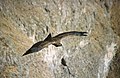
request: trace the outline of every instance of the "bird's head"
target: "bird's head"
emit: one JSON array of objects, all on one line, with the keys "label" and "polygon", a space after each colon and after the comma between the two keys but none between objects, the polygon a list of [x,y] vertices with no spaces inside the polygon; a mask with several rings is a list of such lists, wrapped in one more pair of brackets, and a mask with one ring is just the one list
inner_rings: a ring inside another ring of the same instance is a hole
[{"label": "bird's head", "polygon": [[34,53],[39,51],[44,48],[42,48],[42,42],[44,41],[40,41],[40,42],[35,43],[32,47],[25,52],[22,56],[32,53]]}]

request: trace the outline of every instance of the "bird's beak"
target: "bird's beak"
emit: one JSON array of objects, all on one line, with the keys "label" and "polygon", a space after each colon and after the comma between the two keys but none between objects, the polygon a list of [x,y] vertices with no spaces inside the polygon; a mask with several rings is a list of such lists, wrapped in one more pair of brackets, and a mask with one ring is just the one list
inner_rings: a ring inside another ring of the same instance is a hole
[{"label": "bird's beak", "polygon": [[31,52],[32,51],[28,50],[21,56],[24,56],[31,53]]}]

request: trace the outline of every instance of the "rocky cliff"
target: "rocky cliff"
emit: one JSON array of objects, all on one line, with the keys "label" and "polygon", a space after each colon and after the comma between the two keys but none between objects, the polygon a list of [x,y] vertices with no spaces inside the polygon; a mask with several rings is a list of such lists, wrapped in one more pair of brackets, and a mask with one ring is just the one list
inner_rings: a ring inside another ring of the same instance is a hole
[{"label": "rocky cliff", "polygon": [[[120,9],[119,0],[93,0],[95,1],[87,0],[0,0],[0,78],[120,78],[120,31],[119,33],[120,27],[120,19],[119,21],[120,13]],[[22,56],[22,54],[26,52],[33,44],[40,40],[44,40],[50,32],[53,36],[66,31],[84,31],[88,32],[88,36],[83,37],[77,36],[70,36],[60,40],[63,45],[62,47],[56,47],[52,45],[49,46],[36,53],[30,54],[31,55]],[[62,64],[61,63],[63,57],[66,63],[68,67],[67,67]]]}]

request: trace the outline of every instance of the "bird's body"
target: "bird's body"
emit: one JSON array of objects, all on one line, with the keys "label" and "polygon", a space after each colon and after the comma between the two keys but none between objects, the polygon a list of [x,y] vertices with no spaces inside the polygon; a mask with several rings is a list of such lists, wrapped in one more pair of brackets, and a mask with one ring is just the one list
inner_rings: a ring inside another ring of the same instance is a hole
[{"label": "bird's body", "polygon": [[88,33],[86,32],[81,32],[75,31],[71,31],[69,32],[65,32],[57,35],[53,37],[52,37],[50,33],[45,40],[41,41],[38,42],[33,45],[30,49],[26,51],[27,52],[23,54],[23,56],[31,53],[37,52],[44,48],[49,46],[51,44],[55,45],[57,47],[62,46],[62,44],[60,42],[61,39],[67,36],[73,35],[80,36],[88,36],[86,34]]}]

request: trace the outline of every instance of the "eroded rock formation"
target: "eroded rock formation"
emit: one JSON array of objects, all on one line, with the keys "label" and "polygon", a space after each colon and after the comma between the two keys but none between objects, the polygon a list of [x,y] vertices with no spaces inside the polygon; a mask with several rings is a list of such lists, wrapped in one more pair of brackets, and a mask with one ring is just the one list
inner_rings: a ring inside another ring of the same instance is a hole
[{"label": "eroded rock formation", "polygon": [[[119,0],[97,0],[93,1],[87,0],[0,0],[0,78],[120,78],[120,50],[119,46],[120,42],[120,31],[119,33],[120,25],[119,27],[120,19],[119,21],[120,13],[120,9]],[[53,36],[62,32],[69,31],[73,30],[78,31],[86,31],[89,33],[87,37],[72,36],[62,39],[63,47],[56,47],[52,45],[44,49],[37,53],[35,53],[22,57],[22,54],[26,52],[32,45],[34,43],[41,40],[44,40],[49,33],[52,33]],[[68,68],[60,63],[62,58],[64,58]],[[69,74],[68,67],[69,69],[72,75]]]}]

